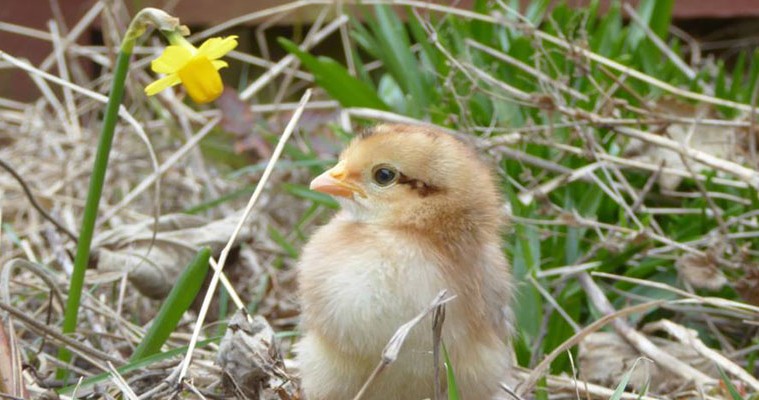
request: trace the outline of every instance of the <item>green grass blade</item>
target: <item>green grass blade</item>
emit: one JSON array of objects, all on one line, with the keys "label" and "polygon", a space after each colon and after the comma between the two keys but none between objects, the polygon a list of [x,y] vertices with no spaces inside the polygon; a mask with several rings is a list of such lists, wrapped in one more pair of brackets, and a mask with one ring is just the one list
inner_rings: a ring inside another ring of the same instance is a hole
[{"label": "green grass blade", "polygon": [[666,39],[672,18],[672,12],[674,5],[674,0],[650,0],[650,2],[655,4],[653,11],[648,20],[648,24],[652,31],[662,39]]},{"label": "green grass blade", "polygon": [[455,377],[454,369],[450,361],[445,345],[441,345],[445,361],[444,365],[446,372],[447,384],[448,400],[458,400],[461,398],[459,390],[456,382]]},{"label": "green grass blade", "polygon": [[632,367],[624,374],[620,382],[610,398],[610,400],[620,400],[623,393],[624,393],[631,376],[631,375],[637,364],[643,358],[637,358]]},{"label": "green grass blade", "polygon": [[279,245],[282,250],[290,257],[294,259],[298,259],[298,252],[293,244],[288,241],[284,234],[283,234],[273,226],[270,225],[268,230],[269,236],[275,243]]},{"label": "green grass blade", "polygon": [[751,64],[749,69],[748,76],[747,85],[743,85],[744,89],[744,92],[742,96],[745,102],[750,102],[755,88],[757,83],[757,79],[759,76],[759,51],[754,50],[751,56]]},{"label": "green grass blade", "polygon": [[[524,14],[526,19],[535,26],[540,25],[551,1],[547,0],[535,0],[530,2]],[[564,4],[562,4],[556,7],[558,8]]]},{"label": "green grass blade", "polygon": [[[139,360],[132,361],[115,369],[122,375],[148,366],[154,363],[166,360],[170,358],[184,354],[187,350],[188,346],[183,346],[164,352],[145,357]],[[80,383],[64,387],[58,390],[58,394],[71,395],[76,389],[80,392],[88,390],[94,385],[110,380],[112,375],[110,372],[103,372],[103,373],[83,379]],[[218,336],[197,342],[196,349],[201,348],[209,344],[220,340],[222,336]]]},{"label": "green grass blade", "polygon": [[347,69],[334,60],[327,57],[316,57],[302,50],[294,43],[284,38],[278,38],[278,42],[284,49],[298,58],[304,66],[310,70],[314,76],[317,85],[321,87],[331,96],[345,107],[365,107],[382,110],[389,110],[388,106],[377,95],[375,89],[368,84],[350,75]]},{"label": "green grass blade", "polygon": [[200,214],[229,201],[251,194],[255,189],[255,185],[248,185],[212,200],[206,201],[188,208],[183,211],[183,213],[190,214]]},{"label": "green grass blade", "polygon": [[619,53],[620,49],[619,42],[617,38],[621,38],[622,26],[621,8],[618,2],[613,2],[606,14],[598,25],[597,30],[590,37],[590,42],[593,49],[600,54],[609,57],[616,57]]},{"label": "green grass blade", "polygon": [[717,366],[721,379],[727,388],[732,400],[744,400],[744,398],[722,368]]},{"label": "green grass blade", "polygon": [[290,183],[283,183],[282,186],[288,193],[300,198],[305,199],[332,209],[339,209],[339,204],[332,196],[322,193],[310,190],[308,186]]},{"label": "green grass blade", "polygon": [[742,89],[747,86],[744,77],[747,55],[745,51],[741,51],[734,65],[731,79],[732,79],[730,91],[729,95],[729,99],[739,101],[747,101],[741,95]]},{"label": "green grass blade", "polygon": [[[425,31],[421,21],[420,22],[416,15],[409,10],[407,14],[407,18],[409,29],[414,40],[419,43],[422,49],[421,54],[423,55],[422,59],[426,61],[440,76],[446,76],[451,67],[446,61],[442,53],[430,43],[429,34]],[[473,25],[472,29],[475,30],[475,23],[478,21],[472,21]],[[481,33],[482,37],[487,33]]]},{"label": "green grass blade", "polygon": [[[643,0],[636,11],[640,19],[642,24],[647,26],[660,38],[665,39],[670,25],[674,0]],[[630,50],[635,51],[643,40],[647,37],[642,27],[634,23],[630,28],[627,40]]]},{"label": "green grass blade", "polygon": [[210,248],[204,247],[198,252],[193,260],[189,263],[164,302],[142,341],[135,350],[130,358],[131,361],[136,361],[159,352],[161,347],[176,327],[182,316],[192,303],[201,287],[208,270],[211,253]]},{"label": "green grass blade", "polygon": [[[484,44],[490,44],[492,39],[494,28],[493,24],[477,20],[472,20],[471,25],[471,30],[472,38]],[[486,15],[489,13],[488,0],[475,0],[472,8],[474,12]]]},{"label": "green grass blade", "polygon": [[381,49],[381,59],[391,74],[408,95],[414,99],[409,103],[416,106],[414,113],[419,117],[431,102],[429,94],[432,90],[425,85],[426,79],[419,67],[419,62],[412,52],[408,35],[403,24],[393,10],[388,5],[376,5],[375,9],[376,21],[372,26],[376,40]]}]

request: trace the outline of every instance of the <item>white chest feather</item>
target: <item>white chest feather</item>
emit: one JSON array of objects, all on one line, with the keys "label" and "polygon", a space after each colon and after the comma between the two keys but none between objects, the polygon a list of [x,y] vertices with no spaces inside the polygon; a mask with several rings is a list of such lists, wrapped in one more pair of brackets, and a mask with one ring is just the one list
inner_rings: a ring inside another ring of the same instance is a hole
[{"label": "white chest feather", "polygon": [[[411,319],[428,305],[439,291],[447,287],[435,262],[424,254],[418,244],[400,240],[389,232],[373,231],[372,240],[359,240],[346,244],[325,241],[331,232],[328,228],[315,235],[303,255],[301,265],[301,292],[304,308],[303,316],[308,330],[315,329],[326,335],[331,335],[345,352],[377,355],[399,326]],[[427,348],[431,331],[420,326],[418,330],[423,334],[414,334],[407,341],[407,346]]]}]

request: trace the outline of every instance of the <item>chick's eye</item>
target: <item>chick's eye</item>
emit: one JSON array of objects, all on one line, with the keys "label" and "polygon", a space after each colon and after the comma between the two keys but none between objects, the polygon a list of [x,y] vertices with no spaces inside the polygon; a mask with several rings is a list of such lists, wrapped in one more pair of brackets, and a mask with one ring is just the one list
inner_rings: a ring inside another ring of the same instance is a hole
[{"label": "chick's eye", "polygon": [[376,168],[373,173],[373,178],[376,183],[381,186],[387,186],[394,182],[397,178],[398,174],[395,170],[389,167],[384,166]]}]

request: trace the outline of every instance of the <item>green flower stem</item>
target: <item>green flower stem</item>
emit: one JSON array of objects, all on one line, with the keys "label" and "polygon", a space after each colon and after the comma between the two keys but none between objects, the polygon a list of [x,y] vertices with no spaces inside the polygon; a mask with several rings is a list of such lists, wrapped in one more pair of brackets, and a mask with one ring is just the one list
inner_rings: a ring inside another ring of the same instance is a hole
[{"label": "green flower stem", "polygon": [[[85,274],[89,260],[92,241],[111,148],[119,111],[123,97],[129,62],[137,39],[146,31],[148,23],[154,25],[165,35],[184,34],[187,28],[179,25],[179,21],[163,11],[155,8],[144,8],[133,18],[125,34],[116,62],[112,84],[106,109],[86,201],[79,238],[64,316],[62,334],[70,334],[75,333]],[[67,348],[62,347],[59,351],[59,360],[65,363],[70,363],[72,354]],[[56,374],[58,379],[66,379],[69,370],[60,367]]]},{"label": "green flower stem", "polygon": [[[92,174],[90,181],[79,238],[64,316],[63,327],[63,334],[75,333],[84,279],[90,256],[90,248],[93,237],[99,204],[101,197],[119,109],[122,100],[131,52],[125,52],[123,46],[117,58],[111,90],[104,118],[102,131],[99,140]],[[58,359],[68,364],[71,359],[71,353],[66,347],[60,347]],[[58,379],[66,379],[68,370],[60,367],[57,372]]]}]

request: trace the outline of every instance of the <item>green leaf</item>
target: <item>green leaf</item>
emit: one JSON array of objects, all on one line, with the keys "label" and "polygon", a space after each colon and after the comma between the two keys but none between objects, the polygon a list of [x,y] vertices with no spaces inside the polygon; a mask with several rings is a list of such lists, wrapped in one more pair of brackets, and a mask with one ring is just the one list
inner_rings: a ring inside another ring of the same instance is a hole
[{"label": "green leaf", "polygon": [[[543,315],[542,306],[542,299],[538,291],[529,281],[527,276],[536,273],[540,268],[540,240],[537,231],[534,226],[526,226],[522,224],[514,224],[515,233],[512,237],[514,241],[514,250],[511,256],[514,276],[520,288],[516,295],[515,304],[521,305],[515,309],[517,325],[527,343],[534,342],[538,335],[540,328],[540,321]],[[514,215],[529,218],[534,217],[529,206],[523,206],[511,187],[507,184],[506,192],[509,197]]]},{"label": "green leaf", "polygon": [[378,90],[378,94],[383,101],[388,104],[397,112],[403,114],[407,114],[409,109],[408,102],[409,99],[404,95],[403,91],[390,74],[383,74],[379,81]]},{"label": "green leaf", "polygon": [[598,13],[600,4],[600,0],[591,0],[586,9],[587,13],[585,17],[587,26],[589,31],[593,29],[590,28],[597,22],[598,18]]},{"label": "green leaf", "polygon": [[637,364],[643,358],[639,358],[635,360],[633,365],[623,376],[620,382],[610,398],[610,400],[620,400],[630,379],[631,375]]},{"label": "green leaf", "polygon": [[414,40],[419,43],[422,49],[422,59],[431,65],[439,76],[446,76],[450,70],[450,66],[446,61],[440,51],[431,44],[429,36],[422,26],[422,22],[409,10],[407,14],[409,29]]},{"label": "green leaf", "polygon": [[289,183],[283,183],[282,186],[287,192],[293,195],[304,199],[313,201],[313,202],[327,207],[331,209],[338,209],[340,204],[332,197],[326,194],[310,190],[309,188],[304,185]]},{"label": "green leaf", "polygon": [[302,50],[294,43],[284,38],[277,38],[280,45],[287,51],[297,57],[305,67],[309,69],[314,76],[316,83],[344,107],[364,107],[382,110],[389,110],[388,106],[380,99],[373,88],[368,84],[350,75],[344,67],[331,58],[325,57],[316,57]]},{"label": "green leaf", "polygon": [[[379,52],[379,45],[372,35],[363,23],[355,17],[350,19],[352,29],[351,34],[353,38],[361,48],[363,48],[372,59],[379,59],[381,56]],[[362,12],[365,21],[371,21],[369,16]],[[364,11],[365,7],[361,7],[361,11]]]},{"label": "green leaf", "polygon": [[131,356],[129,361],[136,361],[160,352],[161,347],[176,327],[182,316],[192,303],[201,288],[208,270],[211,251],[207,246],[198,251],[195,257],[188,265],[180,276],[164,302],[150,327],[140,343]]},{"label": "green leaf", "polygon": [[[545,331],[545,337],[543,347],[543,351],[547,354],[570,338],[574,333],[573,327],[566,321],[562,315],[555,311],[549,316],[548,325]],[[558,302],[570,318],[575,321],[579,321],[584,303],[582,293],[576,280],[568,282],[567,286],[557,298]],[[562,372],[571,372],[571,364],[569,360],[569,355],[565,352],[552,362],[551,367],[552,372],[558,374]]]},{"label": "green leaf", "polygon": [[[491,43],[494,28],[493,24],[484,21],[473,19],[471,22],[471,30],[472,38],[483,44],[487,44]],[[489,13],[488,0],[474,0],[473,11],[477,13],[486,15]]]},{"label": "green leaf", "polygon": [[460,394],[455,378],[454,369],[451,363],[445,346],[442,344],[442,348],[445,361],[444,366],[445,364],[447,382],[448,400],[460,400]]},{"label": "green leaf", "polygon": [[[115,369],[122,375],[137,370],[142,369],[154,363],[167,360],[186,352],[189,346],[182,346],[168,351],[131,361],[124,365]],[[85,378],[81,382],[56,390],[60,394],[68,395],[76,391],[81,393],[90,389],[93,385],[110,380],[112,376],[110,372],[104,372],[97,375]],[[217,342],[222,338],[219,336],[198,341],[196,345],[196,349],[201,348],[211,343]]]},{"label": "green leaf", "polygon": [[603,18],[597,29],[590,37],[591,48],[600,54],[609,57],[614,57],[619,54],[621,47],[618,38],[622,37],[621,33],[622,29],[621,7],[619,2],[613,2],[607,13]]},{"label": "green leaf", "polygon": [[549,400],[549,390],[546,376],[542,376],[536,384],[535,396],[535,400]]},{"label": "green leaf", "polygon": [[[719,98],[726,99],[728,96],[729,89],[727,88],[726,68],[723,60],[718,60],[717,65],[717,72],[714,85],[715,89],[715,96]],[[718,107],[721,112],[728,114],[731,112],[731,109],[727,107]]]},{"label": "green leaf", "polygon": [[757,79],[759,76],[759,51],[755,50],[752,55],[752,59],[748,75],[748,85],[743,85],[744,91],[742,98],[744,102],[750,103],[755,88],[757,83]]},{"label": "green leaf", "polygon": [[[653,33],[665,40],[670,25],[674,0],[642,0],[639,5],[636,11],[640,19],[642,24],[649,27]],[[633,52],[637,49],[641,42],[646,38],[646,34],[641,26],[633,23],[630,27],[627,39],[628,48]]]},{"label": "green leaf", "polygon": [[424,115],[427,107],[431,102],[431,96],[432,88],[427,85],[427,79],[420,69],[418,60],[411,51],[411,46],[408,35],[403,24],[390,6],[386,5],[377,5],[374,7],[376,19],[368,22],[376,41],[379,46],[380,58],[387,69],[397,82],[412,99],[408,104],[415,109],[409,110],[411,115],[418,116]]},{"label": "green leaf", "polygon": [[742,88],[746,86],[745,76],[746,52],[741,51],[738,56],[733,68],[731,86],[729,95],[729,99],[741,102],[746,100],[742,98],[740,96]]},{"label": "green leaf", "polygon": [[21,241],[16,231],[14,230],[13,226],[4,222],[0,225],[0,229],[4,232],[6,237],[14,244],[20,248],[22,244]]},{"label": "green leaf", "polygon": [[662,39],[666,39],[672,18],[672,12],[674,5],[674,0],[646,0],[650,3],[653,3],[654,7],[652,12],[648,18],[648,25],[654,33]]},{"label": "green leaf", "polygon": [[251,194],[255,189],[255,185],[249,185],[219,197],[190,207],[182,211],[187,214],[199,214],[214,208],[229,201]]},{"label": "green leaf", "polygon": [[732,399],[733,400],[744,400],[743,396],[739,392],[731,380],[727,375],[723,369],[718,365],[717,366],[718,370],[720,374],[722,380],[725,384]]},{"label": "green leaf", "polygon": [[[548,7],[551,2],[550,0],[535,0],[530,2],[524,14],[526,19],[534,26],[539,26],[541,23]],[[560,7],[565,6],[565,3],[561,2],[555,9]]]},{"label": "green leaf", "polygon": [[288,256],[294,259],[298,259],[298,252],[295,248],[287,239],[282,233],[273,226],[270,225],[268,231],[270,238],[283,249]]}]

